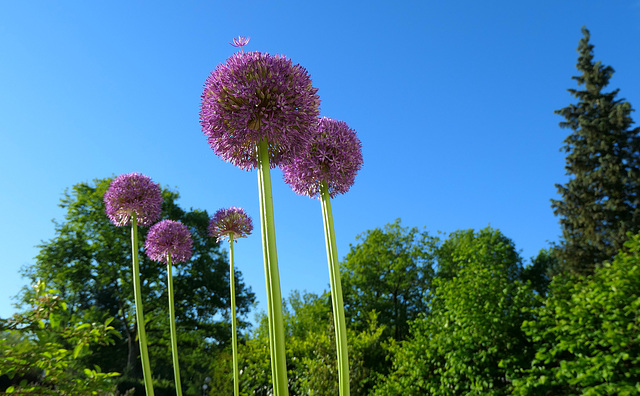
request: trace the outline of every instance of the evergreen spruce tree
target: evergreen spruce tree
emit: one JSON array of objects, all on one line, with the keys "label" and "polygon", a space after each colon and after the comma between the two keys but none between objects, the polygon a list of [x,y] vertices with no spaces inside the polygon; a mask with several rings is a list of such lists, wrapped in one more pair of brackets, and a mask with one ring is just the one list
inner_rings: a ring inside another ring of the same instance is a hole
[{"label": "evergreen spruce tree", "polygon": [[623,99],[616,99],[619,89],[608,92],[603,92],[614,72],[614,68],[593,61],[593,45],[589,43],[590,33],[584,26],[582,30],[584,37],[579,41],[577,67],[581,74],[572,78],[585,89],[568,89],[578,102],[555,112],[567,119],[559,126],[573,130],[565,140],[563,150],[567,153],[565,170],[571,179],[564,185],[556,185],[561,199],[552,201],[552,207],[562,226],[563,236],[558,254],[562,271],[585,275],[591,274],[596,265],[606,260],[611,260],[623,246],[629,232],[637,233],[640,229],[640,139],[638,135],[640,128],[631,128],[633,121],[630,116],[633,110],[630,104]]}]

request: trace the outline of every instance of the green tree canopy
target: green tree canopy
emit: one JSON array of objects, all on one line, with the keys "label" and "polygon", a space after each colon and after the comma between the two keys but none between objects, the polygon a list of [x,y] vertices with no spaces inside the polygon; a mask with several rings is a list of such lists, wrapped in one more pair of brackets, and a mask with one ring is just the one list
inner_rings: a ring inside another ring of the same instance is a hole
[{"label": "green tree canopy", "polygon": [[436,275],[441,279],[451,279],[458,276],[461,270],[470,264],[501,267],[507,272],[503,274],[513,281],[519,279],[521,270],[521,259],[512,241],[500,232],[488,228],[476,233],[473,229],[455,231],[444,241],[437,251],[438,270]]},{"label": "green tree canopy", "polygon": [[341,273],[346,314],[349,326],[358,329],[366,329],[370,311],[377,311],[379,323],[386,327],[385,336],[400,340],[407,337],[409,329],[409,322],[428,310],[428,301],[427,296],[432,284],[434,270],[433,266],[438,239],[414,228],[402,227],[399,218],[394,222],[383,227],[367,231],[355,238],[361,242],[351,247],[350,251],[341,263]]},{"label": "green tree canopy", "polygon": [[531,318],[530,314],[523,314],[522,309],[537,305],[532,289],[515,279],[521,268],[521,260],[512,243],[496,229],[487,228],[476,232],[472,230],[454,232],[443,245],[450,260],[442,269],[448,275],[435,280],[432,304],[429,314],[412,322],[410,337],[405,341],[391,346],[393,371],[377,388],[376,395],[501,395],[509,393],[511,380],[515,372],[527,364],[532,356],[532,348],[520,328],[523,321]]},{"label": "green tree canopy", "polygon": [[631,105],[623,99],[616,99],[619,90],[604,92],[614,72],[613,68],[595,61],[589,32],[584,26],[582,30],[584,37],[579,41],[577,69],[581,74],[572,78],[585,89],[570,89],[568,91],[579,101],[555,112],[566,119],[559,124],[573,131],[567,136],[563,150],[567,154],[565,168],[570,179],[565,185],[556,184],[561,199],[552,201],[553,212],[559,217],[563,235],[559,252],[560,264],[564,270],[578,274],[590,274],[596,265],[605,261],[610,261],[623,246],[627,232],[637,233],[640,227],[640,128],[632,128]]},{"label": "green tree canopy", "polygon": [[[123,336],[122,341],[112,346],[97,349],[87,359],[107,370],[140,376],[131,276],[131,240],[129,227],[114,227],[105,215],[103,196],[112,179],[98,179],[91,183],[78,183],[63,195],[60,206],[66,210],[64,221],[55,223],[55,237],[41,244],[35,264],[24,269],[23,274],[33,282],[40,279],[59,291],[61,298],[67,301],[69,314],[81,322],[102,322],[108,317],[116,317],[112,324]],[[207,233],[209,217],[206,211],[194,210],[185,211],[177,205],[178,193],[164,189],[162,219],[178,220],[189,227],[193,237],[194,255],[190,261],[174,266],[174,280],[177,322],[185,387],[197,382],[197,393],[215,355],[215,351],[230,339],[231,333],[227,320],[229,313],[229,266],[217,243]],[[168,331],[168,307],[166,285],[166,267],[140,254],[140,267],[145,314],[148,321],[147,333],[154,377],[173,380]],[[236,273],[237,308],[239,315],[245,315],[254,301],[254,295],[242,281],[241,273]],[[27,302],[33,295],[27,288],[21,296]],[[148,228],[139,227],[141,245]]]},{"label": "green tree canopy", "polygon": [[606,263],[585,279],[572,276],[560,276],[553,279],[550,295],[543,307],[533,310],[533,318],[522,325],[529,339],[535,342],[536,354],[532,362],[514,382],[515,388],[514,394],[529,395],[566,395],[573,394],[596,395],[636,395],[640,393],[640,286],[640,233],[626,243],[626,251],[621,252],[611,263]]}]

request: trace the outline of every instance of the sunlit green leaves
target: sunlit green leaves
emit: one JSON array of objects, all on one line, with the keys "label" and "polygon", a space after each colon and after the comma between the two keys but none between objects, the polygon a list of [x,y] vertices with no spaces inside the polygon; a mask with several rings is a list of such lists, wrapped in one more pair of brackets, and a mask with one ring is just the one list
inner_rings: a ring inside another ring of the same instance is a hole
[{"label": "sunlit green leaves", "polygon": [[523,322],[523,329],[535,343],[537,350],[530,368],[523,370],[521,377],[514,381],[517,394],[570,394],[575,393],[599,395],[637,394],[640,388],[640,234],[626,243],[627,252],[620,253],[611,263],[606,263],[591,276],[584,278],[580,277],[556,278],[551,285],[551,293],[544,306],[532,311],[537,320]]},{"label": "sunlit green leaves", "polygon": [[428,293],[431,288],[434,272],[434,260],[438,239],[417,228],[402,227],[399,218],[394,222],[383,227],[367,231],[356,238],[360,243],[352,247],[341,264],[341,272],[346,315],[350,325],[360,329],[366,329],[368,314],[372,311],[378,312],[378,322],[386,327],[385,336],[400,340],[407,337],[409,329],[409,322],[428,310]]},{"label": "sunlit green leaves", "polygon": [[455,232],[443,244],[443,249],[439,251],[442,278],[436,278],[431,308],[427,315],[413,322],[409,339],[392,347],[393,359],[393,373],[378,386],[376,395],[501,395],[509,393],[514,371],[527,364],[532,353],[531,347],[520,328],[521,322],[532,319],[530,314],[523,314],[522,309],[538,304],[531,289],[516,279],[521,270],[520,259],[512,243],[497,230],[489,228],[478,231],[469,230]]},{"label": "sunlit green leaves", "polygon": [[[85,352],[98,345],[112,344],[113,328],[104,324],[72,323],[66,314],[67,306],[55,291],[46,289],[44,283],[38,283],[35,288],[35,292],[30,302],[31,309],[2,322],[0,338],[0,375],[6,375],[13,383],[6,391],[7,393],[49,395],[67,394],[88,395],[104,394],[114,390],[115,386],[111,378],[118,376],[116,372],[103,373],[98,367],[88,368],[78,359],[84,348]],[[76,345],[71,352],[69,345]]]}]

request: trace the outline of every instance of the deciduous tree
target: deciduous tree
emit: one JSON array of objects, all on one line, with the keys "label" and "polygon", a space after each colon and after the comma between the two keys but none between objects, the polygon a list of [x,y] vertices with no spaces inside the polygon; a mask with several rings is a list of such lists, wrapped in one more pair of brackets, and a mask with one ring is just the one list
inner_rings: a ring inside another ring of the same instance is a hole
[{"label": "deciduous tree", "polygon": [[447,251],[456,263],[454,273],[449,276],[436,279],[432,306],[428,315],[412,322],[410,338],[391,347],[393,366],[391,374],[376,389],[376,395],[509,395],[512,379],[516,371],[528,364],[532,355],[532,347],[520,327],[523,321],[531,318],[530,314],[523,313],[522,309],[537,304],[534,294],[528,286],[515,279],[513,274],[520,272],[520,259],[513,244],[497,230],[489,228],[476,232],[472,230],[454,232],[443,245],[451,247]]},{"label": "deciduous tree", "polygon": [[355,238],[360,242],[351,248],[341,264],[344,299],[347,318],[351,320],[347,325],[357,329],[366,329],[370,311],[377,311],[379,324],[385,326],[385,337],[391,337],[397,340],[402,340],[408,335],[409,327],[408,323],[428,310],[428,293],[431,288],[434,272],[434,260],[438,239],[417,228],[402,227],[399,219],[383,227],[367,231]]}]

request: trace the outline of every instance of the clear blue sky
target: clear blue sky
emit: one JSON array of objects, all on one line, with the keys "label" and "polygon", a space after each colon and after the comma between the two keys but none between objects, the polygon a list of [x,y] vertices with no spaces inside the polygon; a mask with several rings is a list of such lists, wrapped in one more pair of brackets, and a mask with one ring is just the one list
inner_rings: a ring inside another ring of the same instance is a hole
[{"label": "clear blue sky", "polygon": [[[257,174],[238,169],[213,155],[199,127],[198,114],[203,82],[210,72],[236,50],[227,43],[240,34],[252,37],[246,49],[283,54],[308,69],[321,98],[321,115],[344,120],[358,132],[363,146],[364,165],[350,193],[332,200],[340,258],[345,255],[358,234],[401,218],[404,225],[448,232],[491,225],[512,239],[526,260],[560,236],[560,228],[548,201],[557,195],[553,184],[566,181],[562,141],[568,132],[557,127],[562,118],[552,112],[573,102],[566,89],[572,88],[581,25],[591,29],[596,58],[617,70],[610,86],[640,109],[640,1],[422,1],[198,1],[180,2],[10,1],[0,3],[0,109],[1,229],[0,318],[13,313],[12,298],[26,282],[18,274],[20,267],[33,263],[39,242],[54,237],[53,219],[63,219],[58,203],[63,191],[74,184],[134,171],[145,173],[162,185],[179,190],[181,207],[206,209],[211,213],[222,207],[243,206],[255,220],[258,215]],[[276,230],[283,296],[293,289],[321,292],[329,283],[319,201],[295,195],[273,171]],[[264,308],[266,298],[259,229],[253,236],[237,244],[236,263]]]}]

